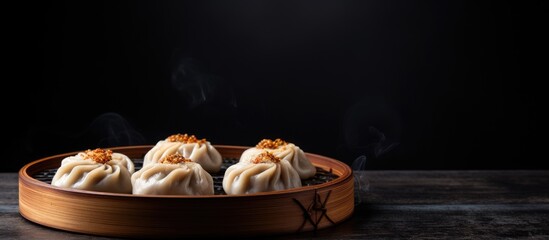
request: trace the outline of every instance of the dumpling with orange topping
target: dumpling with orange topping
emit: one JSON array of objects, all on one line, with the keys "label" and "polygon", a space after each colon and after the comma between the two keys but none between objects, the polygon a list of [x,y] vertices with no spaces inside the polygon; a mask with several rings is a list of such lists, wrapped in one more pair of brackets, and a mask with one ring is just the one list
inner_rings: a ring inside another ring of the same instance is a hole
[{"label": "dumpling with orange topping", "polygon": [[133,161],[126,155],[99,148],[84,151],[72,156],[67,157],[62,160],[61,165],[57,170],[52,180],[51,185],[55,186],[75,189],[97,191],[119,193],[132,193],[131,176],[135,170]]},{"label": "dumpling with orange topping", "polygon": [[169,155],[157,162],[149,163],[131,176],[131,180],[133,187],[133,194],[158,195],[214,195],[214,188],[213,179],[211,175],[201,167],[201,165],[184,157],[178,153]]},{"label": "dumpling with orange topping", "polygon": [[255,147],[245,150],[240,157],[240,161],[248,161],[264,151],[268,151],[277,157],[285,161],[288,161],[292,166],[298,173],[301,179],[307,179],[314,176],[316,173],[316,168],[311,162],[301,148],[292,143],[289,143],[279,138],[274,140],[268,139],[264,139],[259,142]]},{"label": "dumpling with orange topping", "polygon": [[284,161],[267,151],[253,156],[249,155],[254,158],[241,161],[227,168],[224,175],[222,186],[226,194],[230,195],[241,194],[249,194],[253,193],[274,191],[294,188],[302,186],[300,177],[296,171],[288,161]]},{"label": "dumpling with orange topping", "polygon": [[146,153],[144,157],[143,166],[145,166],[151,163],[160,161],[162,159],[172,154],[179,153],[186,158],[201,165],[204,169],[210,173],[216,173],[220,171],[222,163],[222,159],[221,155],[211,143],[205,139],[198,139],[195,135],[181,134],[174,134],[163,140],[158,141],[156,145]]}]

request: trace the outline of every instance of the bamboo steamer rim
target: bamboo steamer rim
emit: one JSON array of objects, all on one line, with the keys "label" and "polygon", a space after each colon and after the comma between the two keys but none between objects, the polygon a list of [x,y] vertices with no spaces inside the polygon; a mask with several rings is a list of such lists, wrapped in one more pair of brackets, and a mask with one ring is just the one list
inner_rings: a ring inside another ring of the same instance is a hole
[{"label": "bamboo steamer rim", "polygon": [[[204,201],[222,204],[226,201],[247,203],[254,202],[263,202],[267,203],[274,201],[302,198],[304,194],[317,194],[317,191],[325,194],[335,188],[339,188],[338,192],[343,192],[344,196],[333,197],[339,210],[343,207],[345,213],[340,213],[336,222],[319,224],[318,229],[333,225],[349,218],[354,210],[353,177],[351,168],[346,164],[332,158],[312,153],[305,153],[314,165],[328,171],[332,171],[338,177],[327,182],[318,184],[283,190],[248,194],[228,195],[140,195],[83,190],[57,187],[34,178],[33,175],[47,169],[56,168],[63,158],[76,154],[81,151],[68,152],[70,153],[59,154],[39,159],[23,166],[19,172],[19,192],[20,214],[26,219],[42,225],[63,230],[102,236],[121,237],[141,237],[142,232],[138,234],[140,226],[135,226],[135,232],[119,233],[113,233],[106,230],[69,226],[53,221],[46,221],[42,219],[46,213],[28,198],[28,194],[43,194],[45,199],[60,196],[68,197],[68,201],[71,201],[71,196],[79,200],[89,198],[95,201],[112,201],[110,200],[133,202],[170,202],[175,201],[183,203],[190,201]],[[107,148],[113,151],[127,154],[130,159],[141,158],[154,145],[138,145]],[[238,157],[242,152],[251,147],[247,146],[212,145],[221,152],[222,157]],[[174,235],[172,232],[164,233],[165,229],[160,230],[152,229],[157,232],[159,237],[169,237],[202,236],[195,230],[191,230],[188,235],[178,233]],[[263,232],[267,234],[287,233],[295,231],[291,229],[272,230],[267,227]],[[242,229],[235,229],[234,232],[229,231],[224,235],[231,236],[242,236]],[[313,228],[308,225],[304,231],[317,230],[316,224]],[[36,216],[32,211],[37,211],[41,217]],[[23,204],[22,200],[22,194],[26,195]],[[267,218],[261,221],[267,222],[272,221]],[[329,201],[326,199],[324,204]],[[61,218],[60,222],[65,221]]]}]

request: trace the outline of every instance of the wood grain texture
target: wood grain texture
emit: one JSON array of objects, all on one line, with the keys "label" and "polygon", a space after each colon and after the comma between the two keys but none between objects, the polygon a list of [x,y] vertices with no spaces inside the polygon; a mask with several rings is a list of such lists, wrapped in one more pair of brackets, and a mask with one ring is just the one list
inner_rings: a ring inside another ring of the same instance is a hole
[{"label": "wood grain texture", "polygon": [[382,171],[368,172],[366,175],[370,182],[370,192],[367,196],[367,201],[380,204],[443,204],[494,203],[498,204],[505,203],[549,203],[549,190],[544,190],[541,186],[549,186],[549,171],[517,170],[495,170],[473,171]]},{"label": "wood grain texture", "polygon": [[[63,158],[75,154],[70,153],[38,160],[23,167],[19,173],[19,211],[23,217],[35,223],[63,230],[104,236],[123,237],[199,237],[204,235],[213,236],[255,236],[316,230],[330,227],[349,218],[353,214],[354,204],[354,193],[352,171],[345,163],[319,155],[307,154],[314,166],[332,170],[339,177],[326,183],[278,191],[236,195],[206,195],[194,196],[172,195],[143,195],[121,194],[78,190],[55,187],[32,178],[35,173],[58,165]],[[143,156],[152,146],[113,148],[114,152],[124,153],[131,158]],[[246,147],[216,146],[222,155],[231,157],[238,156]]]},{"label": "wood grain texture", "polygon": [[[361,171],[357,173],[366,175],[370,181],[370,190],[361,196],[361,203],[357,205],[351,218],[335,226],[316,231],[265,237],[269,239],[442,239],[549,239],[549,199],[547,188],[549,181],[549,171],[517,170],[495,171]],[[62,231],[32,223],[19,215],[17,193],[17,173],[0,173],[0,239],[92,239],[91,235]],[[93,236],[94,239],[117,239],[108,238]]]}]

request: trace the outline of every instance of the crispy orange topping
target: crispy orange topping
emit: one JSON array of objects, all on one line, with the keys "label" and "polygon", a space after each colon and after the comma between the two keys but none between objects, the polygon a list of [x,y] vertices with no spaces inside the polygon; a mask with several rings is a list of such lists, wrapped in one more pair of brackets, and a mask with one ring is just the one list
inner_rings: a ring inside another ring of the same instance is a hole
[{"label": "crispy orange topping", "polygon": [[274,141],[270,139],[264,139],[259,142],[256,146],[256,148],[264,149],[266,148],[271,149],[275,149],[281,146],[283,146],[289,144],[285,141],[279,138],[278,138],[274,140]]},{"label": "crispy orange topping", "polygon": [[83,158],[86,159],[90,159],[98,163],[100,163],[104,164],[112,160],[112,151],[110,150],[106,150],[98,148],[97,148],[93,150],[89,150],[89,149],[82,153],[80,153]]},{"label": "crispy orange topping", "polygon": [[255,164],[259,163],[263,163],[270,162],[277,163],[281,161],[281,159],[275,156],[271,153],[267,151],[264,151],[256,156],[251,162]]},{"label": "crispy orange topping", "polygon": [[192,143],[197,143],[201,144],[206,142],[206,139],[196,139],[198,138],[194,135],[182,134],[175,134],[166,138],[166,141],[173,142]]},{"label": "crispy orange topping", "polygon": [[159,161],[160,163],[167,164],[175,164],[187,162],[192,162],[192,160],[186,158],[182,155],[180,153],[176,153],[167,156]]}]

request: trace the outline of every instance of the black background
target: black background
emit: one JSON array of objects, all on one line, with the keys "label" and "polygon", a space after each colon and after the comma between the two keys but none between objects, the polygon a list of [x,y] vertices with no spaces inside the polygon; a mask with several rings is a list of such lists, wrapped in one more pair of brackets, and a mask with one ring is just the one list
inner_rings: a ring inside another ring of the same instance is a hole
[{"label": "black background", "polygon": [[540,117],[547,110],[543,103],[545,91],[541,84],[547,79],[544,49],[547,45],[546,4],[541,1],[337,1],[59,1],[8,7],[4,10],[16,15],[8,19],[4,37],[9,43],[4,45],[9,68],[3,78],[4,125],[6,130],[2,171],[16,171],[26,163],[46,156],[98,147],[152,144],[174,133],[190,133],[209,140],[214,144],[251,146],[264,138],[281,138],[294,143],[306,151],[333,157],[350,164],[358,157],[367,156],[366,169],[543,169],[544,134]]}]

